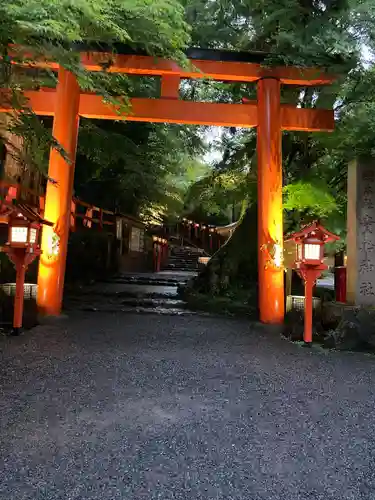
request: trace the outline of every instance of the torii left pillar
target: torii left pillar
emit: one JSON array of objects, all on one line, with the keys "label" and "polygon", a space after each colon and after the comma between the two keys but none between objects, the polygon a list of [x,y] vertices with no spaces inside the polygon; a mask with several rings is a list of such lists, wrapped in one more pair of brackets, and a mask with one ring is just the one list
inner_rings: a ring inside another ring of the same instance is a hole
[{"label": "torii left pillar", "polygon": [[37,303],[42,314],[56,316],[61,313],[67,252],[70,224],[71,203],[74,179],[74,172],[79,123],[79,113],[80,89],[76,77],[61,66],[59,70],[53,129],[53,136],[65,151],[66,158],[55,148],[51,148],[45,204],[44,218],[54,223],[53,227],[44,226],[42,234],[41,254],[39,266]]}]

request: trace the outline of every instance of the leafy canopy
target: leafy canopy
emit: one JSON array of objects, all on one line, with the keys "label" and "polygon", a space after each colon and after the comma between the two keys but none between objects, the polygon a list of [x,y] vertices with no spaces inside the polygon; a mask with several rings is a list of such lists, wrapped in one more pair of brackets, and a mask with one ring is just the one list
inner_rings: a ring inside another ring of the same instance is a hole
[{"label": "leafy canopy", "polygon": [[[348,161],[357,155],[368,155],[374,153],[375,80],[373,67],[365,68],[360,61],[364,45],[373,54],[375,29],[374,2],[370,0],[248,0],[230,2],[226,0],[186,0],[187,17],[193,26],[192,39],[196,45],[246,50],[259,50],[268,52],[267,64],[286,64],[325,67],[338,75],[337,84],[323,88],[282,88],[282,101],[307,108],[336,108],[336,131],[331,134],[317,134],[302,132],[284,132],[283,139],[284,205],[285,209],[286,227],[293,229],[305,218],[328,217],[337,232],[345,228],[346,196],[346,173]],[[253,130],[232,129],[231,133],[224,131],[222,143],[223,158],[214,168],[218,175],[230,175],[235,177],[238,197],[248,201],[255,200],[256,194],[252,182],[256,180],[256,138]],[[217,186],[212,175],[191,190],[201,189],[201,208],[207,207],[207,200],[212,200],[210,210],[217,210]],[[251,99],[254,89],[243,89],[235,84],[225,88],[225,92],[237,96],[245,90]],[[210,85],[207,94],[212,99],[215,93],[219,100],[223,98],[223,87]],[[231,205],[231,191],[223,188],[219,198]],[[243,189],[243,178],[247,171],[247,191]],[[200,98],[205,90],[199,87]],[[221,208],[222,214],[227,213],[227,209]]]},{"label": "leafy canopy", "polygon": [[196,158],[202,150],[203,146],[195,127],[184,127],[173,125],[130,122],[114,122],[85,120],[80,130],[79,141],[79,152],[75,180],[76,193],[84,199],[111,209],[116,209],[129,214],[142,215],[147,220],[159,223],[169,214],[176,215],[182,213],[184,193],[197,176],[206,173],[206,169]]},{"label": "leafy canopy", "polygon": [[[268,52],[267,64],[289,64],[327,67],[340,76],[337,84],[326,88],[311,89],[291,88],[283,90],[283,101],[303,107],[336,107],[336,131],[332,134],[284,133],[283,138],[283,161],[287,222],[292,224],[307,213],[312,217],[323,213],[333,219],[338,213],[343,221],[345,206],[345,180],[347,163],[354,155],[374,153],[375,77],[373,68],[364,68],[359,61],[363,43],[372,51],[375,31],[375,3],[370,0],[184,0],[180,3],[176,0],[61,0],[17,0],[0,4],[0,43],[3,56],[0,63],[0,85],[10,87],[17,93],[26,88],[43,84],[55,85],[55,75],[41,71],[25,72],[11,64],[8,51],[8,42],[25,47],[32,56],[40,54],[60,62],[77,73],[82,87],[100,93],[107,98],[120,94],[128,96],[131,85],[128,78],[107,73],[89,74],[82,69],[72,46],[84,42],[103,42],[113,47],[118,42],[146,49],[150,54],[167,56],[184,62],[181,50],[189,43],[189,31],[192,46],[246,50],[261,50]],[[120,204],[132,212],[143,211],[145,206],[156,207],[156,214],[178,213],[185,202],[185,208],[205,217],[214,215],[229,222],[234,213],[242,213],[243,203],[256,197],[256,138],[254,130],[225,130],[219,147],[223,158],[207,171],[196,156],[202,154],[199,131],[191,129],[184,135],[180,127],[132,124],[91,124],[86,122],[80,132],[80,164],[77,170],[83,169],[76,188],[84,189],[86,174],[92,193],[115,192]],[[239,102],[242,97],[255,94],[250,85],[211,83],[185,83],[181,84],[184,98],[223,102]],[[39,153],[36,164],[46,160],[35,138],[43,134],[40,125],[30,113],[18,126],[17,133],[25,137]],[[155,84],[137,86],[144,96],[155,95]],[[183,173],[189,164],[192,168],[191,178],[197,177],[197,185],[190,186]]]},{"label": "leafy canopy", "polygon": [[[30,168],[46,168],[46,154],[39,155],[36,150],[46,151],[53,142],[50,135],[40,125],[37,118],[30,112],[22,98],[22,93],[25,89],[56,85],[56,75],[49,70],[26,69],[12,63],[26,62],[39,57],[57,62],[76,74],[82,89],[93,91],[108,99],[118,95],[126,98],[128,86],[126,75],[111,75],[103,69],[103,72],[88,72],[80,65],[77,47],[81,44],[103,43],[115,52],[115,44],[122,43],[134,48],[142,48],[150,54],[157,56],[161,55],[183,61],[184,57],[182,50],[189,41],[189,29],[184,17],[184,10],[177,0],[6,0],[0,3],[0,88],[10,89],[12,93],[0,94],[0,105],[2,99],[9,101],[15,110],[27,110],[26,114],[13,114],[12,119],[7,122],[7,129],[23,137],[26,147],[30,153],[27,159]],[[1,140],[6,141],[4,133]]]}]

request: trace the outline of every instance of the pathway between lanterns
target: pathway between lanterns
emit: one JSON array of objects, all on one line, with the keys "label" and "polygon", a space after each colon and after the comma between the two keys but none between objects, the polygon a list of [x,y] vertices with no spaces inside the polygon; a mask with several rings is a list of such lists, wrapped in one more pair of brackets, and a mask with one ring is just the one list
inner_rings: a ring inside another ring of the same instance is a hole
[{"label": "pathway between lanterns", "polygon": [[59,500],[220,499],[224,500],[369,499],[375,497],[375,474],[373,466],[375,413],[375,358],[361,354],[308,350],[287,342],[263,327],[241,320],[193,315],[132,314],[76,311],[58,324],[40,326],[17,338],[1,338],[0,391],[1,432],[0,439],[0,500],[52,499]]}]

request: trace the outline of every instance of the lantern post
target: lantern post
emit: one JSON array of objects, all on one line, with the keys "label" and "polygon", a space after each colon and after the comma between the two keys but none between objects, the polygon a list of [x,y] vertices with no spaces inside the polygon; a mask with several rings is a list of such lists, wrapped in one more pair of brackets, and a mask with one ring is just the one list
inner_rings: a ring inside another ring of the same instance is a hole
[{"label": "lantern post", "polygon": [[154,272],[157,272],[157,261],[158,257],[157,250],[157,243],[158,237],[154,236],[153,237],[153,268]]},{"label": "lantern post", "polygon": [[167,263],[168,259],[168,239],[164,239],[163,242],[163,251],[162,260],[162,264],[164,267]]},{"label": "lantern post", "polygon": [[314,222],[304,227],[300,231],[290,235],[286,241],[294,241],[296,244],[296,258],[294,267],[305,284],[304,335],[304,341],[306,345],[311,346],[312,342],[312,327],[313,305],[313,288],[317,280],[323,272],[328,268],[324,263],[324,245],[330,242],[339,240],[340,238],[327,230],[318,222]]},{"label": "lantern post", "polygon": [[161,268],[161,265],[164,265],[167,255],[167,240],[164,239],[157,236],[153,236],[153,254],[154,272],[160,272]]},{"label": "lantern post", "polygon": [[163,258],[163,239],[159,237],[158,240],[157,245],[158,249],[157,258],[157,272],[159,273],[161,269],[162,260]]},{"label": "lantern post", "polygon": [[[42,222],[40,221],[32,221],[20,211],[16,210],[9,215],[8,222],[8,241],[3,250],[14,265],[16,270],[16,290],[14,304],[13,331],[13,335],[18,335],[22,327],[23,314],[25,274],[28,267],[41,253],[39,242],[39,234]],[[43,223],[49,224],[44,221]]]},{"label": "lantern post", "polygon": [[209,235],[208,233],[209,241],[209,247],[210,253],[212,253],[213,247],[213,236],[214,230],[213,228],[209,228]]}]

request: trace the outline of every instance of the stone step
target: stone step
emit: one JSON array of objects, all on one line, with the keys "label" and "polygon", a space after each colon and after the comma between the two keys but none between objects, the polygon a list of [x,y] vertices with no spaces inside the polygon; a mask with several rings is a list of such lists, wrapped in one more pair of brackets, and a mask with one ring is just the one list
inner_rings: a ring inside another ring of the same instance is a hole
[{"label": "stone step", "polygon": [[169,260],[166,262],[172,264],[176,265],[178,264],[183,265],[187,265],[191,266],[194,265],[198,265],[198,261],[194,261],[178,260]]},{"label": "stone step", "polygon": [[165,296],[163,297],[129,297],[125,298],[120,296],[117,301],[114,297],[108,297],[104,300],[91,300],[89,301],[80,299],[78,296],[75,300],[71,299],[66,301],[65,308],[72,308],[76,309],[77,304],[81,307],[93,308],[97,309],[103,307],[123,307],[121,306],[152,308],[158,307],[169,308],[177,308],[184,309],[185,305],[185,302],[176,298],[169,298]]},{"label": "stone step", "polygon": [[142,307],[129,307],[125,306],[121,307],[102,307],[98,308],[91,306],[84,306],[75,309],[75,311],[90,312],[110,313],[147,314],[154,314],[176,316],[190,316],[194,315],[199,316],[210,316],[211,314],[207,312],[199,311],[194,311],[186,309],[174,308],[165,308],[161,306],[152,308]]},{"label": "stone step", "polygon": [[195,251],[193,251],[189,249],[171,249],[170,253],[173,254],[177,255],[178,254],[198,255],[199,255],[203,252]]},{"label": "stone step", "polygon": [[175,286],[182,283],[186,283],[187,279],[177,278],[162,279],[154,278],[150,278],[122,279],[118,278],[120,279],[103,281],[100,283],[117,284],[127,284],[131,285],[132,284],[137,285],[137,284],[141,285],[160,286]]},{"label": "stone step", "polygon": [[159,287],[161,286],[141,285],[123,285],[123,286],[115,284],[105,288],[96,287],[92,289],[86,289],[67,292],[64,298],[64,302],[74,301],[97,302],[99,296],[101,301],[117,300],[117,303],[120,299],[133,298],[173,298],[177,296],[178,285]]},{"label": "stone step", "polygon": [[192,260],[186,259],[168,259],[167,262],[175,263],[179,263],[184,264],[184,263],[189,264],[198,264],[198,259],[190,259]]},{"label": "stone step", "polygon": [[183,266],[171,264],[167,264],[167,265],[163,267],[163,270],[168,270],[173,271],[171,270],[180,271],[186,271],[186,272],[190,271],[192,272],[197,270],[199,268],[196,266]]},{"label": "stone step", "polygon": [[170,256],[183,257],[193,257],[198,258],[200,254],[196,254],[188,252],[172,252],[171,251]]},{"label": "stone step", "polygon": [[186,258],[197,258],[201,255],[200,254],[182,253],[171,253],[170,255],[171,257]]},{"label": "stone step", "polygon": [[168,258],[172,260],[187,261],[197,261],[200,259],[197,257],[187,257],[171,256]]},{"label": "stone step", "polygon": [[167,262],[178,263],[197,264],[198,264],[199,260],[197,259],[186,259],[174,258],[171,258],[167,259]]},{"label": "stone step", "polygon": [[76,300],[66,300],[64,303],[64,308],[67,312],[72,311],[97,312],[114,313],[129,313],[152,314],[179,315],[208,315],[208,313],[189,310],[184,302],[178,299],[171,298],[167,299],[166,297],[160,298],[138,298],[130,297],[123,300],[89,300],[91,301],[82,300],[82,297],[77,297]]}]

